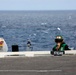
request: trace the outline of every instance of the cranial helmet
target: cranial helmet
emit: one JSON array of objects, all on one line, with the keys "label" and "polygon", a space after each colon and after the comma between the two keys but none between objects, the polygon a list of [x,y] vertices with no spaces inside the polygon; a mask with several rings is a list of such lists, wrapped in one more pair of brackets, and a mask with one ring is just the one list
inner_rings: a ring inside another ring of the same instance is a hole
[{"label": "cranial helmet", "polygon": [[55,41],[56,43],[61,42],[63,42],[63,37],[59,35],[57,37],[56,35]]}]

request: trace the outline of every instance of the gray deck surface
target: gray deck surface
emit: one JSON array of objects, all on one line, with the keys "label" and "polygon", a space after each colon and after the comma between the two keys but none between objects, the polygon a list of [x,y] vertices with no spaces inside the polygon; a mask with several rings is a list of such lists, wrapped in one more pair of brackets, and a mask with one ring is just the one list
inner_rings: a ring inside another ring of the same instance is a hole
[{"label": "gray deck surface", "polygon": [[0,75],[76,75],[76,55],[70,55],[68,56],[51,56],[37,57],[29,57],[31,58],[27,57],[12,57],[0,58]]}]

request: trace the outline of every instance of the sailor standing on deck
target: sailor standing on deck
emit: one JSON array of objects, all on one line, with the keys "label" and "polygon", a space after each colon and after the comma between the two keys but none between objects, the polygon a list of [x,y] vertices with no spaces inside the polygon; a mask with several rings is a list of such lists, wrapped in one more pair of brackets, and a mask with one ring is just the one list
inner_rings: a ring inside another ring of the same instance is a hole
[{"label": "sailor standing on deck", "polygon": [[5,41],[1,36],[0,39],[0,52],[7,52],[8,51],[8,47]]},{"label": "sailor standing on deck", "polygon": [[71,50],[67,47],[69,46],[63,41],[63,37],[59,35],[58,37],[57,35],[55,40],[56,44],[53,48],[51,52],[51,54],[54,54],[54,51],[63,51],[64,53],[64,50]]},{"label": "sailor standing on deck", "polygon": [[27,42],[27,46],[26,51],[32,51],[33,49],[33,47],[31,45],[31,40],[28,40]]},{"label": "sailor standing on deck", "polygon": [[27,42],[27,47],[30,47],[31,45],[31,41],[29,39]]}]

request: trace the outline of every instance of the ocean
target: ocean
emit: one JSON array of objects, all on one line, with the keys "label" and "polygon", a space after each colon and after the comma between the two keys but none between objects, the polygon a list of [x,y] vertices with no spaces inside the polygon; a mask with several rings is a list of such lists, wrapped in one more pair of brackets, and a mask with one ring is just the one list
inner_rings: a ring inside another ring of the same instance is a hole
[{"label": "ocean", "polygon": [[33,50],[34,51],[39,51],[44,50],[49,51],[47,50],[52,50],[53,46],[55,45],[55,41],[54,40],[57,35],[62,35],[64,39],[64,40],[68,45],[68,46],[73,48],[76,49],[76,12],[75,10],[69,11],[71,10],[65,11],[65,10],[63,11],[0,11],[0,37],[3,37],[5,40],[8,46],[10,52],[11,50],[12,52],[12,45],[18,45],[19,47],[19,51],[26,51],[26,47],[27,41],[28,40],[30,39],[32,44]]}]

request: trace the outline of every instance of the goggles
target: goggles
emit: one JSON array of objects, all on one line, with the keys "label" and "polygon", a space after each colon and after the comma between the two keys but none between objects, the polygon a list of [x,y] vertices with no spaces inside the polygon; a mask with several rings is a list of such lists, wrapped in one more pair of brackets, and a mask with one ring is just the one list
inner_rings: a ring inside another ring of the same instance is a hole
[{"label": "goggles", "polygon": [[64,40],[62,39],[55,39],[55,42],[58,43],[62,42]]}]

